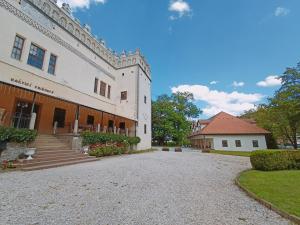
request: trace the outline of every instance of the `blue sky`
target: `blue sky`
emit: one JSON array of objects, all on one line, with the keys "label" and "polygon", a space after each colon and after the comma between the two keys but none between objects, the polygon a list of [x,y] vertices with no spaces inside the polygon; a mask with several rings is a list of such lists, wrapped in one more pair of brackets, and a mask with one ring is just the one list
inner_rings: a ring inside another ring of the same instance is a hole
[{"label": "blue sky", "polygon": [[67,1],[73,8],[73,13],[75,17],[79,18],[82,24],[87,23],[92,27],[92,33],[106,40],[107,46],[119,52],[123,50],[133,50],[140,48],[151,66],[153,83],[152,96],[154,98],[161,94],[176,91],[191,91],[195,95],[196,103],[204,112],[203,117],[208,117],[222,110],[237,115],[259,103],[265,101],[266,96],[271,95],[278,87],[278,80],[273,79],[279,75],[289,66],[295,66],[300,59],[300,31],[299,27],[300,15],[300,0],[170,0],[69,0]]}]

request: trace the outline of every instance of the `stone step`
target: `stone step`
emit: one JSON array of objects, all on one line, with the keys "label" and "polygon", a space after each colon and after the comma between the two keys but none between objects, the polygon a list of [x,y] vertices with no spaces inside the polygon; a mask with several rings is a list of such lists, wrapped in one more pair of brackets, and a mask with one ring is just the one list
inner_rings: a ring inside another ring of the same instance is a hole
[{"label": "stone step", "polygon": [[61,149],[70,149],[70,147],[65,145],[56,145],[56,146],[54,145],[50,146],[52,145],[48,146],[48,145],[46,146],[36,146],[34,147],[38,150],[42,150],[49,149],[49,150],[54,149],[52,150]]},{"label": "stone step", "polygon": [[44,156],[44,157],[56,155],[66,155],[71,156],[69,155],[80,154],[78,153],[73,150],[60,150],[58,151],[39,151],[32,157],[37,157]]},{"label": "stone step", "polygon": [[23,164],[23,168],[35,166],[48,165],[60,163],[66,163],[74,161],[78,161],[83,160],[83,161],[90,158],[95,159],[94,157],[81,156],[81,157],[63,158],[59,158],[51,160],[41,160],[43,161],[35,160],[36,159],[28,161],[27,162]]},{"label": "stone step", "polygon": [[42,165],[38,166],[34,166],[22,168],[21,170],[26,171],[31,171],[36,170],[47,169],[51,168],[64,166],[76,164],[91,162],[97,161],[100,159],[94,158],[88,158],[84,160],[82,160],[72,161],[59,163],[51,164]]},{"label": "stone step", "polygon": [[63,159],[80,158],[86,158],[89,156],[82,154],[79,153],[75,154],[58,154],[60,155],[55,154],[49,155],[38,155],[33,157],[34,159],[30,161],[27,160],[23,163],[26,164],[27,164],[31,162],[46,161],[50,161],[58,159]]}]

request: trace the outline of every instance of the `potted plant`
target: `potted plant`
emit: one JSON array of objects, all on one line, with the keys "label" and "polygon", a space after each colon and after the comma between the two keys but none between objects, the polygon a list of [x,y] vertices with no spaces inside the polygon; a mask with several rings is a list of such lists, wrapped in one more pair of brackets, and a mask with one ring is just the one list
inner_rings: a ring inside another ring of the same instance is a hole
[{"label": "potted plant", "polygon": [[182,148],[180,147],[176,147],[175,150],[175,152],[182,152]]},{"label": "potted plant", "polygon": [[21,146],[18,147],[25,149],[24,150],[24,154],[28,156],[27,160],[28,159],[29,160],[33,159],[32,156],[33,155],[35,154],[36,150],[36,148],[29,147],[29,144],[33,142],[35,139],[37,135],[37,131],[28,129],[13,129],[13,131],[11,134],[11,141],[16,143]]}]

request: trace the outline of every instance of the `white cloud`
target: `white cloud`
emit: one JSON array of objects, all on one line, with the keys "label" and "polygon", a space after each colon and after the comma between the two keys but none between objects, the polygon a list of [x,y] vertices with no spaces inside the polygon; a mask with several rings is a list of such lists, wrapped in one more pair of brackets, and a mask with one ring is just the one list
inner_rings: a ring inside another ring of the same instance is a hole
[{"label": "white cloud", "polygon": [[218,81],[214,81],[216,80],[210,82],[211,85],[214,85],[220,82]]},{"label": "white cloud", "polygon": [[277,7],[274,13],[275,16],[277,17],[281,16],[285,16],[289,14],[290,12],[290,10],[286,8],[282,7]]},{"label": "white cloud", "polygon": [[206,86],[200,85],[181,85],[171,88],[173,93],[179,92],[183,92],[187,91],[188,92],[193,93],[195,100],[207,103],[203,110],[204,114],[207,116],[212,116],[222,111],[224,111],[233,115],[238,115],[245,111],[250,109],[255,108],[255,104],[262,100],[263,95],[256,93],[252,94],[248,94],[235,91],[230,93],[222,91],[214,90],[210,90],[210,88]]},{"label": "white cloud", "polygon": [[232,85],[235,87],[242,87],[246,84],[244,82],[240,82],[234,81]]},{"label": "white cloud", "polygon": [[265,80],[257,82],[257,86],[264,87],[270,87],[277,86],[281,85],[282,80],[278,77],[280,76],[276,76],[272,75],[267,77],[266,76]]},{"label": "white cloud", "polygon": [[58,0],[57,4],[60,6],[63,4],[61,3],[65,3],[69,4],[72,9],[81,8],[89,8],[90,4],[94,3],[98,4],[98,3],[102,4],[106,3],[107,0]]},{"label": "white cloud", "polygon": [[169,18],[171,20],[175,20],[189,14],[191,12],[191,8],[187,1],[181,0],[171,0],[169,6],[169,11],[173,12],[178,13],[178,16],[171,15]]}]

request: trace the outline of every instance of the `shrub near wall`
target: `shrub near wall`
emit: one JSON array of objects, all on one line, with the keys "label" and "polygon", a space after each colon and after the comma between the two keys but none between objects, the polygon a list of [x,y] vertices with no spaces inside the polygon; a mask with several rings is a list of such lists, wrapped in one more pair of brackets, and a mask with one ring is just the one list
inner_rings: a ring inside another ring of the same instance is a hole
[{"label": "shrub near wall", "polygon": [[300,151],[288,151],[266,150],[259,150],[261,151],[256,151],[251,154],[250,159],[253,168],[257,170],[267,171],[280,170],[296,169],[300,169]]},{"label": "shrub near wall", "polygon": [[100,133],[90,132],[84,132],[80,135],[82,136],[82,145],[85,146],[90,146],[90,150],[89,155],[91,156],[100,157],[114,155],[118,155],[126,153],[128,153],[128,147],[132,147],[140,142],[140,138],[138,137],[129,137],[121,135],[115,134]]},{"label": "shrub near wall", "polygon": [[8,142],[25,143],[29,143],[35,140],[35,139],[37,135],[37,131],[35,130],[25,129],[9,128],[1,126],[0,127],[0,142]]},{"label": "shrub near wall", "polygon": [[105,133],[85,132],[84,132],[81,134],[82,140],[83,138],[82,143],[83,146],[99,144],[114,143],[127,143],[130,145],[135,145],[139,143],[141,141],[139,137],[129,137],[122,135]]}]

